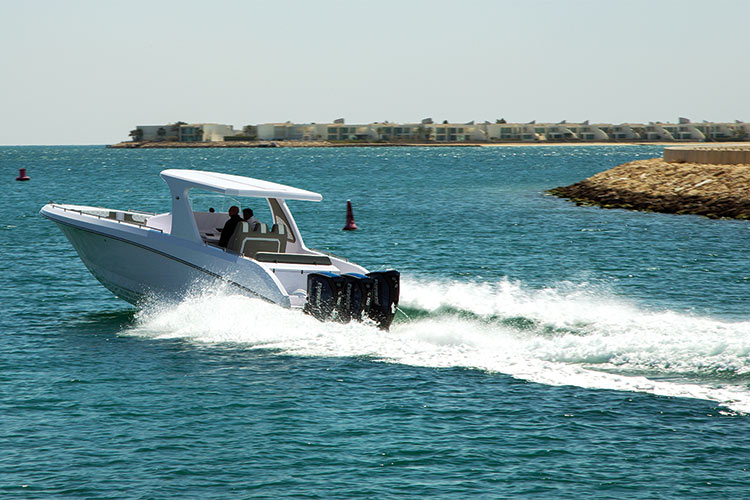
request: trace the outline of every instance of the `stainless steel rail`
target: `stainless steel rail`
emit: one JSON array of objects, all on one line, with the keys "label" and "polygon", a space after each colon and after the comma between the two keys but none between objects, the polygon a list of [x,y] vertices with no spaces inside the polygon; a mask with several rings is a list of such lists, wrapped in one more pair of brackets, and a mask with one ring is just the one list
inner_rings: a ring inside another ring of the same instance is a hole
[{"label": "stainless steel rail", "polygon": [[[52,204],[53,207],[68,212],[68,211],[97,218],[115,222],[119,224],[124,224],[135,225],[147,229],[157,231],[163,233],[163,230],[159,228],[148,226],[146,222],[142,223],[134,220],[130,221],[118,220],[115,215],[119,211],[113,211],[105,208],[97,209],[103,212],[108,212],[107,216],[92,213],[79,209],[70,208],[56,204]],[[156,213],[146,212],[142,212],[134,210],[129,210],[120,212],[124,214],[128,213],[140,215],[156,215]]]}]

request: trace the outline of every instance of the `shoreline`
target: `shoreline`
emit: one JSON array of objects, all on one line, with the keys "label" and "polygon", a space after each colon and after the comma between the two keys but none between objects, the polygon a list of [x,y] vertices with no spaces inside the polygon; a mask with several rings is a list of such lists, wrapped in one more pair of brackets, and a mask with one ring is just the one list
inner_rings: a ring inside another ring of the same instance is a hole
[{"label": "shoreline", "polygon": [[347,147],[507,147],[582,146],[678,146],[717,145],[750,146],[750,142],[730,142],[724,143],[643,141],[621,142],[554,142],[550,141],[540,142],[506,142],[498,143],[476,142],[447,143],[423,142],[367,142],[357,143],[351,142],[341,143],[325,141],[228,141],[206,142],[137,142],[128,141],[106,146],[106,148],[119,149],[206,148],[296,148],[307,147],[324,148]]}]

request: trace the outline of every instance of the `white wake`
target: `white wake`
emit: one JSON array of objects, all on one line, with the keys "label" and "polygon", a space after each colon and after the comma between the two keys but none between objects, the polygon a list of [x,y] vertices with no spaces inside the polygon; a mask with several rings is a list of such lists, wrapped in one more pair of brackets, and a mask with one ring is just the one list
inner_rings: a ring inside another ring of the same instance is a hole
[{"label": "white wake", "polygon": [[271,349],[289,355],[334,357],[367,356],[379,361],[429,367],[464,367],[502,373],[536,383],[651,393],[656,395],[707,399],[743,413],[750,413],[750,322],[733,322],[669,311],[647,311],[594,287],[561,286],[544,290],[530,290],[510,281],[480,284],[402,279],[401,305],[413,318],[396,321],[388,333],[364,324],[323,323],[301,313],[221,290],[207,290],[176,305],[155,304],[140,311],[130,333],[156,338],[181,338],[197,342],[238,344],[245,348]]}]

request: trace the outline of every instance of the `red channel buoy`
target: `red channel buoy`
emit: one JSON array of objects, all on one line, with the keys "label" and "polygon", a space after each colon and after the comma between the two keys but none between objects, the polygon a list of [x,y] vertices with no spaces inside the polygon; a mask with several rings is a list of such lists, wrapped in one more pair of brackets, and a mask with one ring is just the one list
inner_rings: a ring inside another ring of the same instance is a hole
[{"label": "red channel buoy", "polygon": [[26,169],[24,168],[20,168],[19,171],[19,175],[16,179],[16,181],[27,181],[31,178],[26,175]]},{"label": "red channel buoy", "polygon": [[357,229],[354,219],[351,201],[347,200],[346,224],[342,230],[348,231],[355,230]]}]

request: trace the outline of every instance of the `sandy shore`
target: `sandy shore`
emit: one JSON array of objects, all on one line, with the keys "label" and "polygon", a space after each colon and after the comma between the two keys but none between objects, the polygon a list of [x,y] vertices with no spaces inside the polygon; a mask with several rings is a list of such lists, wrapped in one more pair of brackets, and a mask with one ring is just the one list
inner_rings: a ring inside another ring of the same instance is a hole
[{"label": "sandy shore", "polygon": [[334,147],[449,147],[475,147],[483,145],[476,143],[391,143],[381,142],[372,143],[364,142],[344,142],[314,141],[227,141],[205,142],[170,142],[166,141],[156,142],[132,142],[129,141],[107,146],[108,148],[123,149],[173,148],[272,148],[281,147],[285,148]]},{"label": "sandy shore", "polygon": [[[521,146],[575,146],[577,147],[584,146],[670,146],[674,147],[679,146],[704,146],[708,143],[702,142],[671,142],[655,141],[611,142],[558,142],[546,141],[544,142],[538,142],[528,143],[529,142],[480,143],[476,144],[486,147]],[[739,142],[730,144],[750,146],[750,142]]]},{"label": "sandy shore", "polygon": [[750,219],[750,165],[717,165],[682,163],[669,163],[660,158],[629,162],[600,173],[575,184],[550,190],[551,194],[569,199],[578,204],[596,205],[605,208],[619,208],[681,214],[693,214],[716,218]]},{"label": "sandy shore", "polygon": [[[515,147],[574,146],[578,147],[585,146],[705,146],[707,143],[679,142],[549,142],[507,142],[497,143],[477,142],[443,143],[428,142],[426,143],[412,142],[347,142],[311,141],[233,141],[211,142],[137,142],[128,141],[108,146],[108,148],[125,149],[154,148],[253,148],[276,147],[430,147]],[[750,146],[750,141],[741,143],[726,143],[734,146]]]}]

